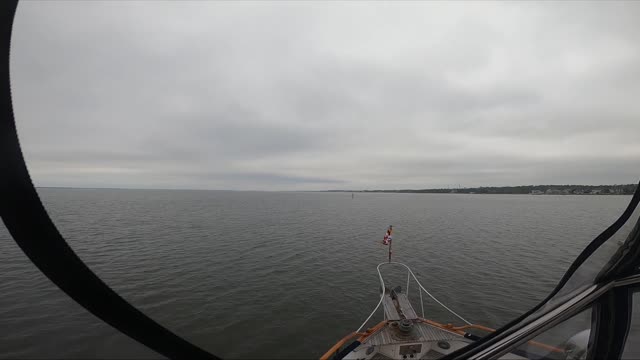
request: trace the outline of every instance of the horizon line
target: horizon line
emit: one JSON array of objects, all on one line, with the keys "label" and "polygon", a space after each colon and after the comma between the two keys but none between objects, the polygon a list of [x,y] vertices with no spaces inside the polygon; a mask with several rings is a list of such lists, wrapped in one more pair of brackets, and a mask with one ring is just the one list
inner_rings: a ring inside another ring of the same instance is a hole
[{"label": "horizon line", "polygon": [[67,189],[107,190],[140,190],[197,191],[205,191],[250,192],[361,192],[384,191],[418,191],[441,190],[469,189],[484,188],[501,188],[522,187],[555,186],[597,187],[614,186],[636,186],[636,183],[604,184],[595,185],[573,184],[541,184],[490,186],[453,187],[428,188],[404,189],[361,189],[357,190],[351,189],[335,189],[313,190],[255,190],[211,189],[189,188],[150,188],[128,187],[108,187],[62,186],[34,186],[34,188]]}]

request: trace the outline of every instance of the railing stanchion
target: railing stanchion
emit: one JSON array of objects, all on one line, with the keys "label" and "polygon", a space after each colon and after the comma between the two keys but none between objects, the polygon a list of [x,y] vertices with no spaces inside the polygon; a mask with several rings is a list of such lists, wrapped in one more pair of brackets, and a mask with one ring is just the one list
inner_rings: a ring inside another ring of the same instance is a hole
[{"label": "railing stanchion", "polygon": [[424,319],[425,318],[424,311],[424,306],[422,294],[422,292],[419,288],[420,298],[422,314],[422,318]]},{"label": "railing stanchion", "polygon": [[410,274],[408,270],[407,275],[407,279],[406,292],[407,298],[408,300],[409,292],[409,286]]}]

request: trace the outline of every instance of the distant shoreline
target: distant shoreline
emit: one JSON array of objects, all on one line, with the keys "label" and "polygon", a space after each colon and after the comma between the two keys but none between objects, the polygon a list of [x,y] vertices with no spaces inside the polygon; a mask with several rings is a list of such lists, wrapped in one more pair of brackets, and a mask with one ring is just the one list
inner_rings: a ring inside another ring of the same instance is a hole
[{"label": "distant shoreline", "polygon": [[636,189],[637,184],[626,184],[622,185],[534,185],[491,187],[458,188],[420,189],[384,190],[327,190],[323,192],[380,193],[414,193],[447,194],[512,194],[545,195],[632,195]]},{"label": "distant shoreline", "polygon": [[67,189],[90,190],[134,190],[157,191],[208,191],[231,192],[311,192],[315,193],[330,192],[363,193],[401,193],[446,194],[504,194],[537,195],[633,195],[637,186],[636,184],[624,184],[622,185],[534,185],[491,187],[455,188],[413,189],[407,189],[393,190],[389,189],[379,190],[345,190],[341,189],[323,190],[236,190],[214,189],[191,189],[169,188],[147,188],[103,187],[73,187],[51,186],[36,186],[37,189]]}]

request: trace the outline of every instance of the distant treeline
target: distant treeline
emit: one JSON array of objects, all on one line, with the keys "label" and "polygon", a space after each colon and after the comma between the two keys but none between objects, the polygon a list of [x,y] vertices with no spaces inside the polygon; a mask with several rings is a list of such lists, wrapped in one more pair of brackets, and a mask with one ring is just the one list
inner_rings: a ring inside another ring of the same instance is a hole
[{"label": "distant treeline", "polygon": [[625,184],[623,185],[534,185],[516,186],[494,187],[456,188],[424,189],[383,190],[328,190],[334,192],[373,192],[396,193],[455,193],[478,194],[532,194],[541,195],[545,194],[550,195],[629,195],[634,193],[637,185],[635,184]]}]

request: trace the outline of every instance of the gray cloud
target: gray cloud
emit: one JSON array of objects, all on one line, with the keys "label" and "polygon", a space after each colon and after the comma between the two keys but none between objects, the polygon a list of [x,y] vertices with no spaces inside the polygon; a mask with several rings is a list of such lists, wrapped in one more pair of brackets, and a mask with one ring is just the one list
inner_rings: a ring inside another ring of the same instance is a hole
[{"label": "gray cloud", "polygon": [[285,190],[344,188],[424,188],[463,184],[470,186],[546,183],[634,183],[640,174],[640,146],[635,138],[640,131],[640,28],[640,4],[633,2],[601,3],[463,3],[123,2],[30,1],[19,4],[11,47],[11,86],[20,139],[34,181],[41,186],[89,186]]}]

